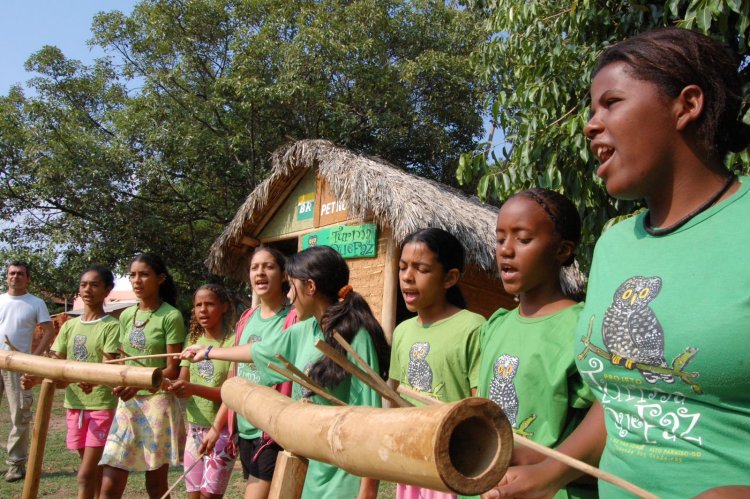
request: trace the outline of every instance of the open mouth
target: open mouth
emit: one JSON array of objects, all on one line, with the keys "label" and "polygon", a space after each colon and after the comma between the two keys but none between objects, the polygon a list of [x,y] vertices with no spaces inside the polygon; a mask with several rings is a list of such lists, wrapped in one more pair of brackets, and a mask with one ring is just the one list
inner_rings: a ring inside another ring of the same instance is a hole
[{"label": "open mouth", "polygon": [[416,302],[419,296],[419,294],[415,291],[407,290],[403,290],[402,293],[403,298],[406,304],[412,304]]},{"label": "open mouth", "polygon": [[602,145],[598,145],[593,148],[593,151],[596,157],[601,163],[605,163],[614,153],[614,149],[610,147]]},{"label": "open mouth", "polygon": [[510,265],[504,264],[499,267],[502,281],[509,281],[514,279],[518,274],[518,269]]},{"label": "open mouth", "polygon": [[255,289],[258,290],[264,290],[268,289],[269,285],[269,281],[266,279],[257,279],[254,284]]}]

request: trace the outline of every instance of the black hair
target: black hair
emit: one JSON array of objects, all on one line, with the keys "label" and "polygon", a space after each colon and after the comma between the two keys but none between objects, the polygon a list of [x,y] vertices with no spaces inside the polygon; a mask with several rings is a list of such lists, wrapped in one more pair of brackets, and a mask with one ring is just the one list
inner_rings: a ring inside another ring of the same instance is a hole
[{"label": "black hair", "polygon": [[252,260],[255,255],[263,251],[269,253],[273,258],[282,273],[282,284],[281,289],[284,296],[286,295],[289,290],[289,282],[284,278],[284,274],[286,271],[286,261],[287,257],[279,249],[269,246],[259,246],[249,255],[248,262],[248,269],[252,264]]},{"label": "black hair", "polygon": [[80,273],[81,279],[86,273],[91,272],[96,272],[101,280],[104,282],[106,288],[114,288],[114,276],[111,270],[105,266],[97,264],[92,264]]},{"label": "black hair", "polygon": [[[537,203],[545,212],[554,224],[556,234],[563,240],[572,242],[577,247],[581,239],[581,222],[579,213],[574,203],[565,196],[555,191],[542,188],[534,188],[522,191],[514,195],[510,199],[517,197],[524,197]],[[567,266],[572,265],[575,259],[575,253],[573,253],[567,261],[563,262],[563,266]]]},{"label": "black hair", "polygon": [[165,280],[159,285],[159,295],[162,300],[176,307],[177,299],[177,293],[176,286],[173,279],[161,257],[153,253],[147,253],[138,254],[130,263],[141,262],[146,264],[158,275],[165,274]]},{"label": "black hair", "polygon": [[[401,244],[402,251],[405,246],[410,243],[422,243],[431,251],[436,255],[436,259],[442,266],[445,272],[456,269],[462,274],[464,270],[465,262],[465,249],[459,240],[450,233],[442,229],[436,228],[425,228],[417,231],[407,236]],[[446,300],[451,304],[459,308],[464,309],[468,306],[458,284],[456,284],[446,290]]]},{"label": "black hair", "polygon": [[26,261],[22,260],[14,260],[10,262],[9,262],[7,266],[8,269],[11,266],[19,267],[23,267],[25,269],[27,277],[31,277],[31,268],[30,264]]},{"label": "black hair", "polygon": [[[337,251],[327,246],[314,246],[289,257],[286,264],[286,272],[289,277],[303,281],[312,280],[315,284],[317,292],[331,302],[321,319],[320,325],[327,343],[345,356],[346,352],[333,337],[336,331],[350,344],[359,330],[363,328],[367,331],[373,343],[378,358],[380,374],[384,380],[388,377],[390,361],[390,349],[386,341],[382,328],[375,318],[369,305],[361,295],[353,290],[343,293],[349,281],[349,269],[347,264]],[[332,388],[341,383],[348,374],[326,355],[313,364],[309,375],[320,386]],[[343,294],[343,298],[339,299],[339,291]]]},{"label": "black hair", "polygon": [[728,152],[739,152],[746,148],[750,140],[750,128],[741,121],[743,80],[739,72],[739,61],[719,42],[695,31],[676,28],[665,28],[642,33],[613,45],[601,54],[592,72],[592,78],[607,65],[617,62],[627,63],[629,74],[638,79],[654,83],[666,98],[676,98],[687,85],[696,85],[702,89],[705,97],[703,111],[696,122],[697,135],[708,153],[722,160]]},{"label": "black hair", "polygon": [[555,191],[542,188],[532,188],[517,193],[510,198],[524,197],[537,203],[545,212],[553,223],[555,234],[563,240],[572,242],[575,247],[569,258],[561,264],[564,268],[560,271],[560,284],[564,294],[575,301],[583,301],[585,297],[585,278],[575,263],[575,250],[581,241],[581,222],[580,215],[574,203],[567,197]]},{"label": "black hair", "polygon": [[[210,283],[201,286],[193,293],[193,305],[198,292],[202,290],[208,290],[215,294],[222,304],[228,304],[229,306],[222,319],[222,326],[223,338],[228,337],[235,321],[235,309],[233,300],[226,288],[218,284]],[[188,344],[192,346],[204,333],[204,329],[198,322],[195,316],[194,305],[191,310],[191,315],[188,332]]]}]

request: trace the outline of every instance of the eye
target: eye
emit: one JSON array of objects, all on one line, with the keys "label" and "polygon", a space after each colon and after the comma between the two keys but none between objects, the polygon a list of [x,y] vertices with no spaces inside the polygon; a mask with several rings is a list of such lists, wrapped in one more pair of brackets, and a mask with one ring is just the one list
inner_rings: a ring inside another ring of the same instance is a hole
[{"label": "eye", "polygon": [[505,243],[505,239],[503,238],[499,238],[496,240],[496,244],[499,246],[501,246]]},{"label": "eye", "polygon": [[639,293],[639,298],[643,299],[647,297],[649,294],[650,293],[650,289],[648,288],[643,288]]},{"label": "eye", "polygon": [[518,238],[518,241],[522,244],[528,244],[533,240],[530,238],[524,237],[526,238]]},{"label": "eye", "polygon": [[633,291],[632,289],[628,289],[623,293],[622,298],[625,300],[629,300],[633,293]]}]

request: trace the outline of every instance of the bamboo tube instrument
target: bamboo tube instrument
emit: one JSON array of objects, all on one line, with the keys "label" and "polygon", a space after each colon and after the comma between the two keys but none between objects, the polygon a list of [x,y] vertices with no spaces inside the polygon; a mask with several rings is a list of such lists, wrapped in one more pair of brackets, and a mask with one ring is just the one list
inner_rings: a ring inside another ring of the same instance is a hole
[{"label": "bamboo tube instrument", "polygon": [[509,422],[498,406],[487,399],[472,398],[449,404],[393,409],[383,409],[358,406],[332,407],[296,402],[267,387],[260,386],[239,377],[227,379],[221,388],[222,399],[229,407],[272,436],[287,451],[297,455],[332,464],[356,475],[426,487],[432,489],[470,495],[482,493],[497,484],[507,469],[512,451],[512,434]]},{"label": "bamboo tube instrument", "polygon": [[49,379],[71,382],[79,382],[117,386],[129,386],[148,389],[161,387],[162,375],[161,369],[131,366],[111,365],[96,363],[80,362],[69,360],[56,359],[21,353],[22,352],[0,350],[0,369],[36,375]]}]

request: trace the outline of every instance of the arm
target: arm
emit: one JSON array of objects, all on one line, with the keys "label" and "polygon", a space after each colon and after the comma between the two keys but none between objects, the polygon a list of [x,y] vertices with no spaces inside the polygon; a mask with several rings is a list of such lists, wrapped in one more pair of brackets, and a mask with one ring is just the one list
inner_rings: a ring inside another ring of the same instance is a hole
[{"label": "arm", "polygon": [[43,336],[36,349],[34,350],[33,355],[42,355],[46,352],[54,334],[54,328],[51,321],[47,321],[40,324],[40,326],[43,332]]},{"label": "arm", "polygon": [[699,499],[740,499],[750,497],[750,486],[738,486],[725,486],[713,488],[703,492],[696,497]]},{"label": "arm", "polygon": [[222,403],[215,417],[213,425],[211,427],[204,437],[199,449],[199,453],[209,453],[213,450],[222,430],[227,422],[228,407],[223,403]]},{"label": "arm", "polygon": [[375,499],[377,496],[379,481],[371,478],[361,477],[360,488],[359,493],[357,499]]},{"label": "arm", "polygon": [[[166,361],[166,367],[161,371],[165,380],[164,384],[168,385],[171,383],[166,381],[178,378],[180,373],[179,358],[172,357],[168,357]],[[180,354],[182,347],[182,343],[166,344],[166,353],[173,354],[171,353]]]},{"label": "arm", "polygon": [[[532,498],[537,497],[545,497],[555,492],[583,474],[583,473],[551,458],[547,458],[537,464],[523,466],[511,467],[498,485],[490,491],[483,495],[483,498],[499,498],[519,496]],[[597,466],[606,442],[606,430],[603,409],[599,403],[595,402],[591,407],[582,422],[576,429],[557,449],[561,452],[577,459]]]},{"label": "arm", "polygon": [[[212,348],[209,355],[210,359],[247,363],[252,362],[252,342],[247,344],[237,346],[221,348]],[[200,345],[192,345],[181,352],[181,358],[193,362],[197,362],[205,359],[207,347]]]}]

